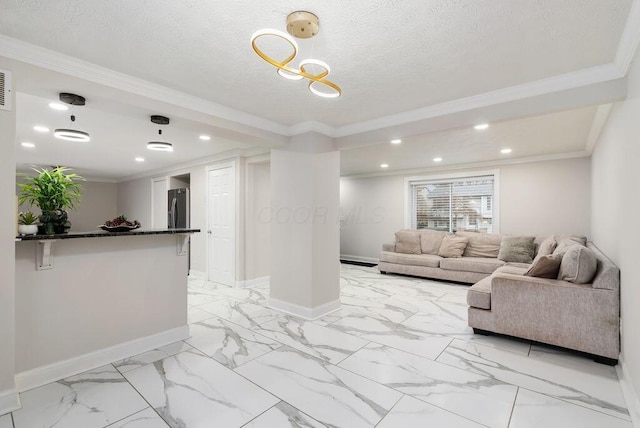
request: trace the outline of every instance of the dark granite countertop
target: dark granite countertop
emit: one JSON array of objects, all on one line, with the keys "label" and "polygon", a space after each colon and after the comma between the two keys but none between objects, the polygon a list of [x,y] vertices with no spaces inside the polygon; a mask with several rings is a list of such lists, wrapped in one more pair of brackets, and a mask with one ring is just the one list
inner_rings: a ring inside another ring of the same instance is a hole
[{"label": "dark granite countertop", "polygon": [[120,232],[111,232],[100,230],[84,232],[71,232],[63,234],[47,235],[20,235],[16,237],[16,241],[41,240],[58,240],[63,239],[86,238],[104,237],[123,236],[155,235],[170,234],[190,234],[200,232],[200,229],[151,229],[147,230],[137,229],[136,230]]}]

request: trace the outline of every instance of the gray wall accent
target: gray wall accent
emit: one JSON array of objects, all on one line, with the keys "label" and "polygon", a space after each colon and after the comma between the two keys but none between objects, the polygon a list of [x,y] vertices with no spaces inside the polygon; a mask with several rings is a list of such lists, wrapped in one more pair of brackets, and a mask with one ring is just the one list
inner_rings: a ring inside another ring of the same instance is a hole
[{"label": "gray wall accent", "polygon": [[[490,168],[500,170],[500,233],[536,235],[556,233],[590,235],[590,159],[584,158],[535,162],[499,166]],[[405,177],[428,175],[415,173],[408,175],[394,175],[363,178],[346,178],[341,180],[341,255],[367,259],[377,259],[382,243],[393,242],[395,232],[404,227],[404,209]],[[488,170],[486,168],[449,171],[437,171],[436,175]]]}]

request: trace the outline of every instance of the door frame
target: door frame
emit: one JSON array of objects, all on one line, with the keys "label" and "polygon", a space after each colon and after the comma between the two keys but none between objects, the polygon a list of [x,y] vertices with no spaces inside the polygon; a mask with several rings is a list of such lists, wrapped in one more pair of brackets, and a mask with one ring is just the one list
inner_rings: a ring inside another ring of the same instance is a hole
[{"label": "door frame", "polygon": [[236,161],[230,161],[207,166],[205,173],[206,177],[205,184],[206,193],[205,197],[206,233],[206,267],[207,271],[206,276],[209,281],[211,270],[210,266],[211,258],[209,243],[209,235],[208,231],[211,230],[209,222],[210,216],[210,197],[209,188],[210,184],[209,175],[210,171],[231,168],[231,174],[233,178],[233,214],[231,218],[232,238],[231,246],[232,250],[231,265],[231,271],[232,275],[231,282],[231,287],[235,286],[236,276],[237,255],[236,254],[238,233],[237,232],[238,183],[237,172],[238,169]]},{"label": "door frame", "polygon": [[167,219],[167,210],[165,210],[164,217],[165,217],[165,221],[163,225],[156,225],[154,220],[155,216],[154,214],[155,210],[155,202],[154,198],[155,188],[155,183],[164,181],[166,185],[165,198],[164,197],[165,203],[168,197],[166,193],[169,189],[169,176],[161,176],[159,177],[153,177],[151,180],[151,229],[167,229],[168,222]]}]

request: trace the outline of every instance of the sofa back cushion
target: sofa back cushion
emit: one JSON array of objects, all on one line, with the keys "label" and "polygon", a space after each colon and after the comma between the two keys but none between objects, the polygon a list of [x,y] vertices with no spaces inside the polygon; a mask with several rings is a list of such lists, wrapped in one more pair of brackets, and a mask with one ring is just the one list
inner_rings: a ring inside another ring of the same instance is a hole
[{"label": "sofa back cushion", "polygon": [[591,282],[596,273],[598,265],[597,258],[594,252],[590,249],[578,244],[569,247],[562,257],[562,261],[558,275],[558,279],[578,284],[586,284]]},{"label": "sofa back cushion", "polygon": [[498,259],[508,262],[525,263],[532,263],[535,250],[534,240],[536,238],[532,236],[504,236],[502,239],[498,257]]},{"label": "sofa back cushion", "polygon": [[395,233],[395,252],[409,254],[422,254],[420,243],[421,238],[421,234],[415,231],[400,231]]},{"label": "sofa back cushion", "polygon": [[427,254],[438,255],[441,244],[444,237],[452,235],[450,232],[439,231],[426,229],[422,229],[421,240],[421,249],[423,254]]},{"label": "sofa back cushion", "polygon": [[466,257],[474,257],[497,258],[500,248],[502,237],[504,235],[486,233],[457,231],[455,235],[468,238],[468,242],[463,255]]},{"label": "sofa back cushion", "polygon": [[557,279],[562,259],[561,255],[546,254],[548,255],[538,255],[534,260],[530,268],[523,274],[526,276],[553,279]]},{"label": "sofa back cushion", "polygon": [[443,237],[441,245],[439,251],[439,256],[447,258],[454,258],[461,257],[464,253],[466,247],[469,241],[468,237],[449,235]]},{"label": "sofa back cushion", "polygon": [[538,246],[536,256],[544,256],[553,254],[557,246],[557,242],[556,237],[553,235],[544,239]]},{"label": "sofa back cushion", "polygon": [[553,253],[554,254],[559,254],[564,255],[569,248],[577,244],[582,246],[586,246],[587,240],[586,242],[586,237],[582,236],[565,236],[563,237],[556,237],[557,245]]}]

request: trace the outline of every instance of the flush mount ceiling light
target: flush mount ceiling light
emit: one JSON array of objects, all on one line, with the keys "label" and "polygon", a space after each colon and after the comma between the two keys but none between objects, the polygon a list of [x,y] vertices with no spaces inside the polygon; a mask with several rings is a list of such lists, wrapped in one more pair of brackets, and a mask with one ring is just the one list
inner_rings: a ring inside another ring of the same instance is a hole
[{"label": "flush mount ceiling light", "polygon": [[207,135],[200,135],[199,138],[200,140],[207,141],[211,140],[211,137]]},{"label": "flush mount ceiling light", "polygon": [[440,157],[436,157],[432,159],[434,160],[432,161],[437,162],[441,162],[443,159]]},{"label": "flush mount ceiling light", "polygon": [[[147,143],[147,149],[157,151],[164,151],[171,152],[173,151],[173,147],[171,143],[164,141],[152,141]],[[166,117],[158,115],[152,115],[150,119],[152,123],[159,125],[167,125],[170,123],[170,119]],[[158,135],[162,136],[162,131],[160,128],[158,131]]]},{"label": "flush mount ceiling light", "polygon": [[487,123],[482,123],[484,124],[479,124],[474,126],[474,129],[477,130],[486,130],[489,126],[489,124]]},{"label": "flush mount ceiling light", "polygon": [[[301,61],[297,69],[289,65],[298,54],[298,45],[293,37],[304,39],[315,37],[319,30],[319,18],[312,13],[304,11],[296,11],[287,16],[287,33],[273,29],[264,29],[256,31],[251,38],[251,45],[256,54],[264,60],[277,68],[277,72],[281,77],[291,80],[301,80],[305,78],[309,80],[308,89],[315,95],[326,98],[338,98],[342,92],[340,87],[326,79],[330,72],[330,67],[325,62],[315,59],[306,59]],[[283,60],[274,59],[267,54],[257,45],[260,38],[282,39],[291,47],[291,53]]]},{"label": "flush mount ceiling light", "polygon": [[508,154],[512,152],[512,149],[508,148],[503,148],[501,151],[502,154]]},{"label": "flush mount ceiling light", "polygon": [[382,168],[388,168],[389,166],[388,164],[384,163],[379,166]]},{"label": "flush mount ceiling light", "polygon": [[393,144],[398,144],[402,143],[402,140],[400,139],[394,139],[390,140],[390,143]]},{"label": "flush mount ceiling light", "polygon": [[[69,141],[82,142],[86,142],[90,141],[90,136],[87,132],[70,128],[59,128],[54,130],[54,137]],[[74,106],[84,106],[86,102],[85,98],[79,95],[68,93],[60,93],[59,98],[61,102]],[[75,121],[76,117],[72,114],[70,118],[72,125]]]}]

